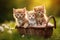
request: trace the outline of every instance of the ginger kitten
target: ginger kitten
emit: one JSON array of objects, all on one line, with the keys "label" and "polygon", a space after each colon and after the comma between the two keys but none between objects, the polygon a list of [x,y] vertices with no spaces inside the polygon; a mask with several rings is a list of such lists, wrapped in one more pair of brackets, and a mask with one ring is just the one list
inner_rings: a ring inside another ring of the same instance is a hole
[{"label": "ginger kitten", "polygon": [[34,7],[34,9],[33,9],[35,13],[36,17],[37,24],[39,25],[46,24],[47,20],[46,13],[45,15],[46,11],[44,6],[36,6],[38,7]]},{"label": "ginger kitten", "polygon": [[[27,24],[27,21],[25,17],[26,15],[26,8],[16,9],[13,8],[13,16],[16,21],[16,25],[19,27],[23,26],[26,27],[26,25],[23,25],[26,23]],[[27,26],[28,26],[29,25],[27,25]]]}]

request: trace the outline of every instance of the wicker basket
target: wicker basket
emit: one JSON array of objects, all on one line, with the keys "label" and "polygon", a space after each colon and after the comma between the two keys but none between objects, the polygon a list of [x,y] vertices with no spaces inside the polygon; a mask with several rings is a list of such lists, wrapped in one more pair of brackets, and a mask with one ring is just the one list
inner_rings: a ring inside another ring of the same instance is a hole
[{"label": "wicker basket", "polygon": [[[47,25],[43,25],[38,27],[26,27],[28,28],[21,27],[17,27],[16,25],[16,28],[21,35],[24,35],[22,34],[27,35],[31,35],[42,36],[47,37],[51,37],[51,36],[53,33],[53,28],[57,29],[56,28],[56,22],[54,16],[50,16],[48,19],[47,23],[45,24]],[[54,21],[54,25],[48,25],[49,21],[52,17]]]}]

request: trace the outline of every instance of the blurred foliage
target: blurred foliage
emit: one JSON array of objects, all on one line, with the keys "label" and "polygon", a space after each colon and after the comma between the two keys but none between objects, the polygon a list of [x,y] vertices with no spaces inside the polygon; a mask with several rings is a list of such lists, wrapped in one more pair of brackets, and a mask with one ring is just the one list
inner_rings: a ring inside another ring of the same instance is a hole
[{"label": "blurred foliage", "polygon": [[21,8],[26,7],[28,11],[29,10],[32,10],[33,8],[33,7],[41,5],[45,5],[46,6],[47,14],[48,15],[60,16],[60,0],[0,0],[0,22],[3,22],[7,20],[10,21],[10,20],[14,20],[12,13],[13,15],[13,8]]}]

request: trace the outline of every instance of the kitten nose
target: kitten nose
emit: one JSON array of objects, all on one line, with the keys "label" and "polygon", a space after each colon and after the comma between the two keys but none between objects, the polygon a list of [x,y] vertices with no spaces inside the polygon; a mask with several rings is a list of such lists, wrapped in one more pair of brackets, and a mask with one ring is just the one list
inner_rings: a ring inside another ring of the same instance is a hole
[{"label": "kitten nose", "polygon": [[16,17],[19,18],[19,16]]},{"label": "kitten nose", "polygon": [[32,17],[31,19],[33,19]]},{"label": "kitten nose", "polygon": [[34,19],[34,17],[30,18],[33,19]]}]

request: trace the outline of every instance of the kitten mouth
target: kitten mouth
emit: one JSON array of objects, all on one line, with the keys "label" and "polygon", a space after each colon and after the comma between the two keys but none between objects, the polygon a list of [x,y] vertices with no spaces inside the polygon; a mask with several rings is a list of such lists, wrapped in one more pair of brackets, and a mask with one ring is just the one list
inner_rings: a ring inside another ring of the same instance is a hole
[{"label": "kitten mouth", "polygon": [[41,13],[41,17],[44,17],[43,13],[42,15]]},{"label": "kitten mouth", "polygon": [[34,19],[33,18],[29,19],[33,21]]},{"label": "kitten mouth", "polygon": [[19,18],[24,18],[24,16],[20,16]]}]

